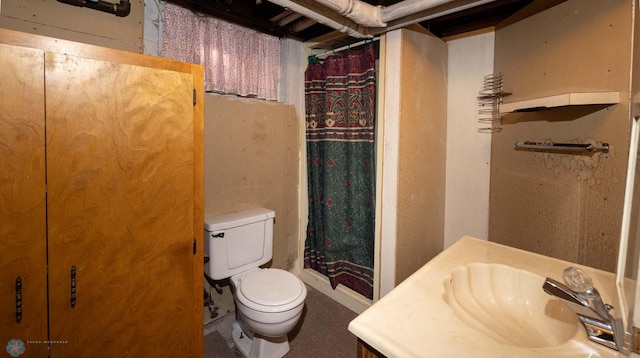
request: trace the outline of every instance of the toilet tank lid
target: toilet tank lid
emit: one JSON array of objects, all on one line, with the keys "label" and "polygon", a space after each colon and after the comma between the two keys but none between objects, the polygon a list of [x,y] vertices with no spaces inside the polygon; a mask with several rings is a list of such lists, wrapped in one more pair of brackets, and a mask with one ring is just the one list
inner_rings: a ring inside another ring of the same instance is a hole
[{"label": "toilet tank lid", "polygon": [[261,221],[264,221],[275,217],[275,212],[272,210],[264,208],[253,208],[240,211],[218,215],[213,215],[205,217],[204,226],[207,231],[215,231],[224,230]]}]

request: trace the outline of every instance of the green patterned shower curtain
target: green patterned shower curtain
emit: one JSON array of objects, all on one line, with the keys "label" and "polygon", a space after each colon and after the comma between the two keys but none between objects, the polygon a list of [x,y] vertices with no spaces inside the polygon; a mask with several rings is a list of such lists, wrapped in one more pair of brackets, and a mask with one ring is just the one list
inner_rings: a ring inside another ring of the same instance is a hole
[{"label": "green patterned shower curtain", "polygon": [[305,73],[305,95],[309,214],[304,257],[304,268],[312,268],[328,277],[333,289],[340,283],[371,299],[373,295],[374,226],[375,200],[375,148],[374,135],[375,113],[375,59],[373,47],[369,45],[366,49],[328,57],[323,63],[311,61]]}]

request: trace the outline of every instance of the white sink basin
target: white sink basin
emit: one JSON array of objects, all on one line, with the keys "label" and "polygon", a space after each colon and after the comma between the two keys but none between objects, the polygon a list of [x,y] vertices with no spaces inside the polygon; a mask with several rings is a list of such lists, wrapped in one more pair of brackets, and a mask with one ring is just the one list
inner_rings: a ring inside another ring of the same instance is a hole
[{"label": "white sink basin", "polygon": [[577,315],[562,302],[544,292],[542,288],[545,278],[531,272],[500,264],[471,263],[453,270],[444,283],[445,288],[444,299],[461,321],[492,338],[501,344],[532,348],[540,348],[557,346],[571,339],[580,327]]},{"label": "white sink basin", "polygon": [[[585,329],[578,321],[578,317],[561,301],[545,293],[542,288],[545,277],[561,279],[564,269],[576,264],[469,237],[463,237],[394,288],[349,324],[349,331],[388,358],[456,357],[492,358],[499,357],[536,358],[569,358],[582,357],[597,358],[624,357],[621,353],[589,340]],[[581,266],[590,277],[606,303],[616,303],[615,274]]]}]

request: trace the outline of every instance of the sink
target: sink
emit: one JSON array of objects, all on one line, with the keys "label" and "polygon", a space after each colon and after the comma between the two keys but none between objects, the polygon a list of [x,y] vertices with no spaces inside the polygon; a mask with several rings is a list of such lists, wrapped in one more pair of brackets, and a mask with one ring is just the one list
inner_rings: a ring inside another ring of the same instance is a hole
[{"label": "sink", "polygon": [[444,282],[444,299],[460,321],[504,345],[532,348],[541,348],[557,346],[573,338],[580,327],[577,315],[562,302],[544,292],[542,288],[545,278],[528,271],[501,264],[470,263],[470,264],[453,269]]},{"label": "sink", "polygon": [[[349,331],[386,357],[464,357],[485,358],[506,357],[529,358],[570,358],[579,357],[602,358],[621,358],[627,355],[590,340],[577,315],[562,301],[545,293],[542,288],[545,278],[561,278],[564,270],[575,263],[533,253],[465,235],[423,266],[354,319],[348,326]],[[604,302],[617,302],[615,274],[583,266],[602,296]]]}]

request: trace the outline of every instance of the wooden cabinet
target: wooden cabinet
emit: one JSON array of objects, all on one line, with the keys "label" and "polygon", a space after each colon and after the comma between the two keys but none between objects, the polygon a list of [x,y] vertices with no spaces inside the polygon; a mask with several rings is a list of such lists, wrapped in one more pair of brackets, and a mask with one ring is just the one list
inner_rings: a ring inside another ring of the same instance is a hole
[{"label": "wooden cabinet", "polygon": [[[47,357],[47,346],[51,357],[177,356],[184,357],[202,357],[202,113],[202,70],[199,66],[11,32],[0,32],[0,54],[0,196],[0,345],[19,338],[25,346],[23,357]],[[22,319],[16,320],[16,281],[20,278]]]},{"label": "wooden cabinet", "polygon": [[[3,349],[12,339],[31,340],[47,340],[47,288],[45,148],[44,97],[44,52],[40,50],[11,46],[0,44],[0,330],[0,344]],[[46,357],[47,345],[37,344],[25,351],[24,357]],[[16,287],[17,280],[22,288],[18,294]],[[17,305],[21,306],[22,312],[18,312]],[[21,294],[21,301],[16,298]]]},{"label": "wooden cabinet", "polygon": [[359,339],[358,338],[357,345],[357,358],[385,358],[385,356],[373,348],[371,347],[363,341]]}]

